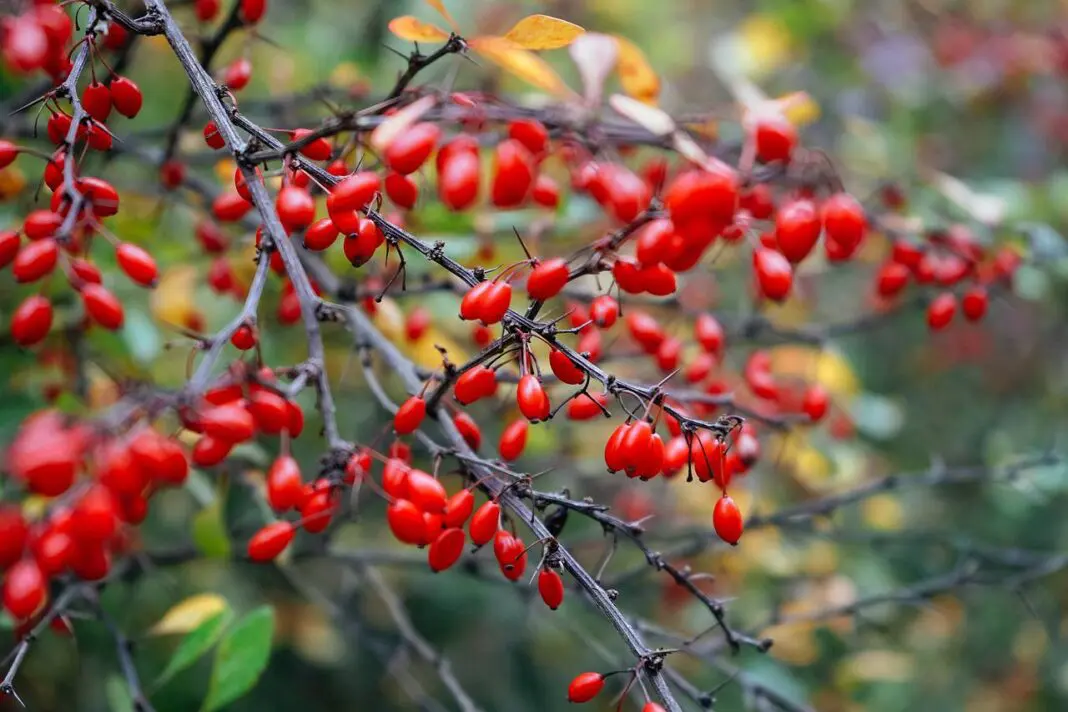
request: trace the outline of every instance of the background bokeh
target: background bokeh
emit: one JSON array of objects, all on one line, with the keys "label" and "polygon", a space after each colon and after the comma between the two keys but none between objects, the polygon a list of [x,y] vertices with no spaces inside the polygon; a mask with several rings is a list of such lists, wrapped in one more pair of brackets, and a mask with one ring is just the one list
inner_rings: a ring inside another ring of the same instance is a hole
[{"label": "background bokeh", "polygon": [[[905,188],[914,215],[969,218],[929,184],[934,171],[957,177],[1007,211],[1001,228],[975,228],[982,239],[1015,244],[1032,259],[1017,274],[1014,294],[997,297],[985,322],[928,334],[920,308],[907,309],[834,339],[822,356],[809,347],[783,346],[775,351],[778,369],[819,376],[833,392],[841,423],[765,439],[766,460],[733,493],[749,512],[763,512],[892,473],[918,474],[945,465],[1000,466],[1063,444],[1068,408],[1068,249],[1068,6],[1064,2],[792,0],[708,1],[558,0],[543,3],[457,0],[448,7],[468,35],[501,32],[528,12],[543,12],[629,38],[643,49],[664,82],[661,106],[673,114],[710,113],[725,141],[739,135],[732,108],[731,78],[747,77],[772,97],[804,90],[819,109],[803,140],[831,156],[850,191],[864,198],[891,181]],[[773,610],[800,615],[944,576],[973,548],[1068,552],[1068,469],[1055,458],[1008,481],[941,488],[917,487],[879,495],[813,526],[755,530],[730,552],[711,545],[686,561],[717,576],[708,590],[728,600],[731,619],[776,638],[770,654],[723,655],[723,668],[674,657],[671,662],[701,690],[728,680],[734,667],[791,701],[828,711],[966,710],[972,712],[1051,710],[1068,708],[1067,577],[1060,573],[1022,584],[957,587],[828,621],[765,626]],[[415,686],[451,710],[431,667],[398,651],[395,626],[378,595],[335,562],[299,561],[277,570],[227,560],[262,520],[249,495],[276,444],[251,445],[217,477],[198,475],[190,487],[161,499],[142,535],[147,552],[180,552],[192,546],[207,554],[189,564],[152,566],[135,584],[108,587],[104,602],[136,641],[138,665],[149,682],[165,667],[176,638],[142,634],[170,607],[193,593],[219,592],[240,612],[269,602],[279,618],[269,671],[234,710],[422,709],[401,688]],[[578,671],[630,665],[608,624],[574,598],[551,614],[527,587],[479,576],[479,566],[436,576],[385,536],[379,502],[368,496],[361,517],[335,540],[337,550],[382,553],[382,571],[422,635],[449,658],[458,679],[486,710],[563,710],[566,684]],[[89,398],[96,407],[111,401],[122,379],[148,378],[173,387],[183,381],[187,351],[165,323],[201,316],[208,332],[232,317],[237,304],[213,296],[201,280],[207,263],[193,242],[197,211],[159,195],[151,169],[120,156],[104,173],[123,191],[124,209],[111,228],[126,239],[148,243],[168,270],[154,297],[126,288],[127,328],[73,345],[89,357]],[[433,21],[433,10],[416,1],[273,2],[258,43],[237,36],[221,50],[218,67],[247,49],[256,69],[241,102],[291,95],[328,83],[336,101],[357,105],[390,86],[403,61],[385,48],[409,49],[385,29],[390,18],[409,12]],[[694,525],[707,526],[715,493],[678,481],[622,487],[602,473],[601,448],[611,424],[534,428],[524,467],[532,472],[553,468],[538,487],[567,487],[637,515],[652,513],[650,542],[670,552]],[[32,710],[121,709],[113,641],[98,625],[76,625],[76,641],[50,635],[35,646],[21,673],[19,691]],[[807,298],[768,311],[782,325],[849,324],[873,311],[870,283],[886,241],[871,240],[854,266],[807,265],[799,282]],[[127,129],[133,146],[150,145],[184,100],[185,80],[161,39],[139,46],[128,71],[145,92],[145,109]],[[3,342],[0,351],[0,442],[7,441],[24,415],[41,406],[58,370]],[[620,604],[640,619],[693,634],[712,624],[706,610],[652,573],[619,580]],[[446,241],[452,257],[472,256],[480,239],[499,239],[502,262],[520,252],[508,234],[522,215],[454,216],[429,205],[408,222],[417,235]],[[337,329],[327,342],[343,436],[373,440],[387,421],[369,395],[345,334]],[[741,318],[751,307],[744,258],[725,255],[692,279],[682,301],[715,295],[717,310]],[[475,348],[454,318],[455,296],[435,293],[417,298],[439,318],[432,334],[408,349],[433,364],[435,342],[448,344],[454,362]],[[209,659],[152,691],[159,712],[198,708],[208,683]],[[0,175],[0,226],[15,222],[32,198],[34,165],[23,159]],[[594,204],[577,197],[563,205],[549,248],[562,253],[589,237]],[[435,66],[419,82],[483,87],[492,69],[455,58]],[[264,326],[265,360],[293,364],[305,355],[299,329]],[[600,530],[573,517],[565,540],[593,568],[605,550]],[[736,681],[723,685],[716,709],[773,709]],[[411,301],[385,302],[375,320],[388,333],[397,333]],[[307,126],[329,113],[325,105],[310,99],[280,120]],[[643,563],[639,554],[622,545],[604,575],[609,581]],[[22,297],[7,277],[0,281],[0,314],[8,315]],[[309,471],[320,453],[316,439],[304,437],[294,449]],[[574,86],[578,82],[565,50],[545,55]],[[490,443],[508,410],[479,411]],[[0,74],[0,101],[7,102],[24,90],[15,78]],[[513,79],[499,85],[521,103],[541,100]],[[195,120],[181,151],[203,156]],[[200,162],[203,175],[229,176],[233,169]],[[58,405],[79,413],[85,406],[63,394]],[[409,279],[433,271],[412,262]],[[277,289],[265,300],[265,312],[277,305]]]}]

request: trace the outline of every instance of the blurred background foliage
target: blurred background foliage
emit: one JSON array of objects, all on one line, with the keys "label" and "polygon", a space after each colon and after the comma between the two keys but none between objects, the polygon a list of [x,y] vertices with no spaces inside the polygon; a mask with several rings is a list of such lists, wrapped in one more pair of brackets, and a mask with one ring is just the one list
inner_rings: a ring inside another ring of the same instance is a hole
[{"label": "blurred background foliage", "polygon": [[[1068,404],[1065,230],[1068,224],[1068,4],[1062,1],[962,0],[738,0],[551,0],[543,3],[458,0],[448,6],[465,34],[500,33],[528,12],[541,12],[629,38],[643,50],[663,81],[660,105],[674,115],[713,112],[724,140],[738,137],[731,87],[744,77],[772,96],[805,90],[819,107],[803,141],[833,157],[849,190],[864,198],[890,180],[906,188],[912,213],[934,221],[970,217],[929,185],[933,170],[957,177],[1004,207],[1006,218],[997,228],[969,223],[982,240],[1012,243],[1035,260],[1018,274],[1015,295],[996,298],[986,321],[930,335],[917,308],[883,319],[878,326],[834,339],[824,353],[800,345],[776,348],[776,371],[821,379],[834,394],[838,423],[765,438],[766,460],[732,492],[748,513],[770,513],[784,504],[856,486],[873,477],[955,464],[1000,465],[1063,442]],[[771,611],[801,615],[945,575],[973,545],[1057,552],[1068,546],[1068,471],[1059,462],[996,484],[880,494],[816,526],[752,531],[730,552],[712,546],[687,562],[717,575],[708,590],[730,601],[731,620],[776,638],[772,652],[723,659],[788,699],[826,711],[963,710],[981,712],[1068,709],[1068,647],[1063,641],[1068,577],[1058,574],[1015,591],[1002,586],[957,589],[828,621],[767,626]],[[148,682],[165,669],[179,636],[145,633],[171,606],[196,593],[213,592],[240,614],[266,603],[275,607],[275,645],[268,671],[234,710],[419,709],[388,674],[391,670],[451,708],[430,666],[395,655],[396,630],[380,599],[335,562],[299,561],[277,569],[227,561],[263,519],[251,496],[277,445],[265,442],[247,448],[215,478],[200,472],[189,488],[160,498],[141,538],[149,552],[196,546],[204,558],[178,566],[153,566],[135,585],[108,588],[105,603],[137,641],[138,664]],[[457,676],[485,710],[562,710],[566,684],[578,671],[630,665],[608,624],[573,598],[553,614],[527,588],[462,572],[433,576],[418,564],[383,567],[419,631],[451,660]],[[120,156],[104,173],[123,190],[124,209],[110,226],[125,239],[150,245],[167,272],[151,298],[117,280],[105,250],[97,257],[127,305],[127,326],[117,334],[96,333],[72,346],[92,362],[87,374],[91,408],[113,401],[121,378],[149,378],[171,387],[184,381],[187,351],[172,325],[200,321],[208,333],[230,318],[238,306],[214,296],[202,282],[206,263],[192,236],[199,212],[156,192],[152,170]],[[362,106],[392,84],[408,46],[385,30],[390,18],[408,13],[436,22],[434,11],[418,1],[272,2],[260,43],[238,34],[222,49],[216,67],[247,51],[256,70],[242,102],[298,93],[327,82]],[[525,468],[555,468],[539,484],[610,502],[630,516],[652,515],[650,541],[668,552],[693,525],[707,528],[715,492],[676,480],[621,488],[601,472],[601,448],[611,425],[534,427]],[[20,692],[34,710],[124,709],[111,640],[97,625],[76,625],[77,640],[49,635],[37,645],[22,670]],[[873,238],[855,265],[835,269],[817,259],[803,269],[800,298],[767,313],[782,325],[846,324],[872,312],[870,278],[888,243]],[[145,110],[121,128],[145,145],[177,115],[186,84],[162,38],[143,41],[129,71],[145,92]],[[472,257],[482,240],[495,240],[502,263],[520,254],[510,227],[529,225],[530,214],[451,215],[429,204],[410,216],[409,227],[425,239],[445,239],[450,256]],[[332,331],[330,360],[343,435],[368,442],[383,432],[384,414],[370,397],[345,333]],[[707,610],[651,572],[619,582],[621,606],[643,619],[692,634],[711,625]],[[61,378],[56,367],[5,344],[0,353],[0,442]],[[744,257],[726,254],[692,275],[680,299],[741,318],[751,309]],[[455,296],[433,293],[416,299],[438,317],[429,335],[407,347],[415,359],[435,364],[434,343],[447,345],[454,362],[476,349],[455,314]],[[211,666],[206,659],[151,689],[159,712],[198,708],[208,688]],[[367,496],[361,518],[336,537],[336,548],[403,554],[385,535],[380,505]],[[592,203],[578,197],[563,204],[545,252],[562,253],[594,235]],[[26,157],[0,174],[0,224],[13,223],[31,200],[37,165]],[[264,360],[271,364],[297,363],[305,356],[299,327],[278,327],[263,313]],[[458,59],[433,66],[420,82],[484,88],[493,71]],[[593,568],[605,549],[600,531],[573,517],[564,540]],[[700,689],[713,689],[732,673],[677,656],[671,662]],[[383,302],[375,318],[385,333],[399,335],[411,298]],[[744,709],[746,686],[735,681],[719,691],[717,709]],[[310,99],[281,125],[312,125],[328,108]],[[313,470],[322,446],[306,435],[293,445],[307,472]],[[643,562],[622,546],[604,576],[609,581]],[[492,444],[507,406],[476,411]],[[499,89],[524,103],[544,100],[520,82],[504,78]],[[545,54],[573,87],[579,82],[564,50]],[[0,314],[8,315],[21,296],[7,279],[0,284]],[[204,156],[196,121],[182,140],[181,151]],[[233,167],[200,162],[202,174],[228,180]],[[18,81],[0,74],[0,101],[18,94]],[[333,599],[334,609],[307,597],[306,585]],[[251,277],[251,248],[232,263]],[[82,413],[87,406],[64,394],[58,405]],[[727,362],[739,367],[748,349],[738,344]],[[664,309],[658,316],[682,332],[683,321]],[[434,270],[410,261],[410,281]],[[268,313],[278,302],[277,288],[263,302]],[[317,428],[308,398],[309,434]]]}]

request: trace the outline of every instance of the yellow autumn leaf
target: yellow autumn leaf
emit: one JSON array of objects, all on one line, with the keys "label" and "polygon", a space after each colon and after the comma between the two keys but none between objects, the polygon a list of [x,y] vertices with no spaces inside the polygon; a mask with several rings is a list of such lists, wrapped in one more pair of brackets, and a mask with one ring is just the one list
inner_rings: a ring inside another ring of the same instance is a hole
[{"label": "yellow autumn leaf", "polygon": [[16,197],[26,187],[26,178],[22,171],[15,166],[11,166],[3,170],[0,170],[0,202]]},{"label": "yellow autumn leaf", "polygon": [[659,78],[640,48],[625,38],[615,36],[618,52],[617,72],[622,86],[626,94],[638,100],[651,105],[655,105],[659,96],[661,87]]},{"label": "yellow autumn leaf", "polygon": [[442,356],[437,347],[445,349],[451,362],[459,364],[466,362],[471,356],[465,348],[447,334],[432,326],[427,331],[421,338],[414,342],[409,342],[405,350],[410,359],[418,365],[427,369],[439,369],[442,365]]},{"label": "yellow autumn leaf", "polygon": [[388,29],[394,34],[402,39],[414,42],[434,42],[448,39],[448,33],[432,24],[426,23],[410,15],[406,15],[391,20],[388,25]]},{"label": "yellow autumn leaf", "polygon": [[792,39],[787,26],[780,19],[764,14],[756,14],[748,17],[737,30],[737,36],[744,51],[744,64],[752,75],[762,76],[782,66],[790,57]]},{"label": "yellow autumn leaf", "polygon": [[153,635],[170,635],[190,632],[206,620],[226,610],[228,605],[225,599],[217,594],[208,593],[195,595],[180,602],[174,606],[150,629],[149,633]]},{"label": "yellow autumn leaf", "polygon": [[533,50],[546,50],[559,48],[567,46],[586,30],[582,27],[567,21],[555,17],[539,14],[533,14],[522,19],[506,33],[505,38],[526,49]]},{"label": "yellow autumn leaf", "polygon": [[785,345],[769,350],[773,372],[778,375],[810,381],[814,380],[820,383],[836,397],[852,396],[860,391],[860,383],[850,364],[842,354],[830,348],[821,349],[813,347],[794,345]]},{"label": "yellow autumn leaf", "polygon": [[454,32],[459,33],[459,29],[457,24],[448,11],[441,0],[425,0],[427,4],[436,10],[447,22]]},{"label": "yellow autumn leaf", "polygon": [[562,95],[569,94],[570,90],[556,72],[543,60],[532,52],[502,37],[479,37],[468,42],[472,48],[510,73],[551,94]]},{"label": "yellow autumn leaf", "polygon": [[158,321],[176,326],[183,326],[188,323],[189,318],[197,314],[193,296],[198,279],[197,268],[191,265],[180,265],[164,271],[155,290],[151,293],[150,310],[153,317]]},{"label": "yellow autumn leaf", "polygon": [[820,116],[820,108],[818,104],[807,92],[799,91],[782,96],[775,100],[783,114],[793,125],[802,126],[813,123]]}]

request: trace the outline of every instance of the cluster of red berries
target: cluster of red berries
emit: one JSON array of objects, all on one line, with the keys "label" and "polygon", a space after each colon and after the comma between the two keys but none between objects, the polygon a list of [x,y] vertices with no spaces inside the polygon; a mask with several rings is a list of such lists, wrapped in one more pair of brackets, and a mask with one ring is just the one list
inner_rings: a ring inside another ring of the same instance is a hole
[{"label": "cluster of red berries", "polygon": [[83,424],[71,423],[57,411],[48,410],[35,413],[23,422],[6,453],[5,469],[27,492],[52,498],[52,506],[31,522],[18,506],[0,506],[0,568],[5,570],[2,595],[4,607],[18,622],[29,618],[41,609],[47,598],[49,580],[70,572],[85,580],[100,580],[110,572],[112,555],[124,553],[131,545],[131,527],[145,520],[152,496],[163,488],[180,486],[188,476],[189,462],[181,444],[148,426],[139,426],[119,438],[100,433]]}]

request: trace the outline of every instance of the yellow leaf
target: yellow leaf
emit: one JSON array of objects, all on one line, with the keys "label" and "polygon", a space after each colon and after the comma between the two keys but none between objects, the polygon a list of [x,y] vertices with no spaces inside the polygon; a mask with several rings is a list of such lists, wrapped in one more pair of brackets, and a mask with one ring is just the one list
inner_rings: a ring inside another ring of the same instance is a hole
[{"label": "yellow leaf", "polygon": [[531,50],[543,50],[554,49],[566,46],[585,31],[582,27],[561,19],[541,14],[534,14],[524,18],[511,28],[504,37],[524,48]]},{"label": "yellow leaf", "polygon": [[459,29],[457,24],[445,7],[441,0],[425,0],[427,4],[436,10],[447,22],[454,32],[459,34]]},{"label": "yellow leaf", "polygon": [[26,182],[26,178],[22,171],[15,166],[11,166],[3,170],[0,170],[0,201],[5,201],[18,195],[25,188]]},{"label": "yellow leaf", "polygon": [[533,53],[502,37],[487,37],[474,38],[468,43],[472,48],[507,71],[548,93],[560,95],[569,94],[570,90],[556,72],[543,60]]},{"label": "yellow leaf", "polygon": [[818,104],[807,92],[792,92],[775,100],[782,112],[791,123],[801,126],[813,123],[820,116],[820,108]]},{"label": "yellow leaf", "polygon": [[437,100],[434,96],[429,95],[421,98],[398,111],[372,131],[370,138],[371,145],[376,152],[382,153],[397,136],[417,121],[428,111],[433,107]]},{"label": "yellow leaf", "polygon": [[752,15],[743,22],[737,34],[744,52],[743,63],[753,75],[762,76],[782,66],[789,58],[791,47],[791,37],[787,26],[777,18],[762,14]]},{"label": "yellow leaf", "polygon": [[221,595],[208,593],[195,595],[180,602],[174,606],[150,629],[149,633],[155,635],[166,635],[184,633],[191,631],[206,620],[226,610],[229,606]]},{"label": "yellow leaf", "polygon": [[655,105],[660,93],[660,81],[640,48],[625,38],[615,36],[619,56],[617,68],[621,84],[626,94],[647,104]]},{"label": "yellow leaf", "polygon": [[161,322],[177,326],[184,326],[196,312],[193,296],[198,279],[197,269],[190,265],[182,265],[164,271],[155,290],[151,293],[150,310],[153,317]]},{"label": "yellow leaf", "polygon": [[900,502],[890,494],[882,494],[870,498],[864,501],[861,506],[862,515],[866,523],[874,529],[884,531],[895,531],[901,529],[904,523],[904,513]]},{"label": "yellow leaf", "polygon": [[392,20],[388,25],[389,30],[399,38],[415,42],[435,42],[448,39],[448,33],[441,29],[431,24],[423,22],[412,16],[406,15]]}]

